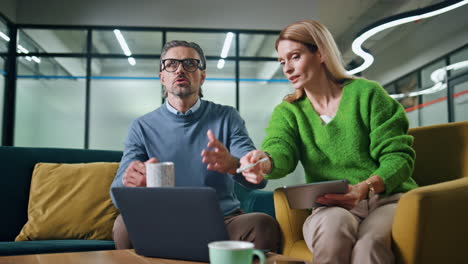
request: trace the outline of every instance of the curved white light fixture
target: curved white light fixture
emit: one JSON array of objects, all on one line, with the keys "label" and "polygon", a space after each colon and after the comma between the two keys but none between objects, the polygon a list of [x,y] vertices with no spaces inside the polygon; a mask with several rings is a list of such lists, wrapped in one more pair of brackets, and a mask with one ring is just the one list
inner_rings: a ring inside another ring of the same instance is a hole
[{"label": "curved white light fixture", "polygon": [[447,72],[453,70],[455,71],[464,68],[468,67],[468,60],[466,60],[443,67],[436,70],[431,73],[430,77],[434,84],[432,87],[420,91],[408,93],[392,94],[390,96],[395,99],[398,99],[406,97],[412,97],[424,94],[430,94],[446,89],[447,87],[446,81],[447,77]]},{"label": "curved white light fixture", "polygon": [[[386,29],[403,24],[414,21],[427,18],[441,14],[452,10],[462,6],[468,4],[468,0],[461,1],[445,1],[441,3],[419,10],[408,12],[391,17],[383,20],[388,21],[380,25],[381,22],[374,23],[375,26],[371,26],[371,28],[365,31],[361,34],[353,41],[352,45],[352,49],[355,54],[361,57],[364,61],[361,65],[347,72],[348,74],[353,75],[357,73],[361,72],[368,68],[372,64],[374,60],[373,56],[369,53],[363,50],[362,45],[365,41],[374,35]],[[447,3],[453,3],[448,5]],[[440,8],[441,5],[445,5]],[[414,13],[417,12],[418,14]]]}]

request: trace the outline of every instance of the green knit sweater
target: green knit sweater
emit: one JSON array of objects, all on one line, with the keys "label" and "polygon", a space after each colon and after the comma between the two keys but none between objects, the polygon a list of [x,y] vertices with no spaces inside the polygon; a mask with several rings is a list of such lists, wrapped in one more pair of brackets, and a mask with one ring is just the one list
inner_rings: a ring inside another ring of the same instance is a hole
[{"label": "green knit sweater", "polygon": [[266,132],[267,134],[261,148],[270,155],[273,161],[272,172],[265,177],[271,179],[281,178],[292,172],[300,159],[305,171],[306,183],[342,179],[346,179],[352,184],[356,184],[374,175],[380,176],[386,185],[385,194],[389,194],[408,191],[418,186],[411,177],[415,158],[415,152],[411,146],[414,138],[407,134],[408,126],[408,119],[402,106],[388,95],[378,83],[364,79],[355,79],[344,86],[341,100],[336,115],[330,123],[323,125],[320,117],[314,109],[306,96],[292,103],[282,102],[274,110]]}]

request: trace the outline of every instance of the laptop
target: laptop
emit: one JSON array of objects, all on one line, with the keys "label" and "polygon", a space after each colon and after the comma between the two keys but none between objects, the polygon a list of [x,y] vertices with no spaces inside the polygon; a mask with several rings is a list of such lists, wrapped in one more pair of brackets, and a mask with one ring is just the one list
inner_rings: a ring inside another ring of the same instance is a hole
[{"label": "laptop", "polygon": [[127,228],[131,241],[137,254],[150,257],[208,262],[209,258],[208,244],[209,242],[229,239],[224,224],[224,217],[220,208],[215,190],[208,187],[116,187],[111,190]]}]

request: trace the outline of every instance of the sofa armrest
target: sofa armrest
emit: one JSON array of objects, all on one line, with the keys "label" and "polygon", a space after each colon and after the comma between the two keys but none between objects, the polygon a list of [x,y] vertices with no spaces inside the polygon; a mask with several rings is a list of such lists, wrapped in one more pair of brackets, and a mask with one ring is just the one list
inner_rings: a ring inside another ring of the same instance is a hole
[{"label": "sofa armrest", "polygon": [[303,240],[302,227],[304,222],[310,213],[308,210],[291,209],[288,202],[284,189],[280,188],[274,191],[274,201],[276,217],[280,227],[282,235],[282,254],[287,256],[290,255],[292,249],[295,242]]},{"label": "sofa armrest", "polygon": [[466,248],[468,244],[468,211],[465,206],[468,200],[468,177],[418,188],[407,193],[402,196],[397,206],[394,220],[392,233],[396,258],[398,263],[465,263],[467,259],[466,254]]}]

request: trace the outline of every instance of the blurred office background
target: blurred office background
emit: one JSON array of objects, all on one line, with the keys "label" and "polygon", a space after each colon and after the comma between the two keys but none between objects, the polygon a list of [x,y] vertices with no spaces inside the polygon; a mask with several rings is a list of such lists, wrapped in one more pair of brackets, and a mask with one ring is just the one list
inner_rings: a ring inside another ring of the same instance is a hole
[{"label": "blurred office background", "polygon": [[[207,80],[203,86],[204,99],[236,107],[245,121],[249,132],[257,147],[261,145],[272,110],[292,88],[283,76],[276,58],[274,42],[279,31],[288,24],[303,19],[315,19],[326,25],[335,37],[349,71],[363,62],[351,50],[351,43],[361,31],[371,24],[394,15],[443,3],[439,0],[384,0],[316,1],[304,0],[286,1],[274,0],[204,1],[100,0],[61,1],[55,0],[1,0],[0,5],[0,116],[2,144],[15,146],[77,148],[121,150],[131,120],[159,107],[163,101],[160,81],[158,76],[160,51],[164,42],[175,39],[194,41],[201,45],[208,57]],[[431,93],[419,93],[435,85],[430,75],[436,70],[468,60],[468,4],[447,13],[387,29],[370,38],[363,45],[375,58],[374,63],[359,75],[380,82],[390,94],[404,94],[397,98],[406,109],[412,127],[468,120],[468,67],[449,71],[443,77],[443,88]],[[270,181],[268,188],[305,182],[301,165],[285,179]],[[226,41],[232,38],[226,54],[221,54]],[[128,50],[124,50],[118,37],[124,38]]]}]

